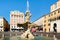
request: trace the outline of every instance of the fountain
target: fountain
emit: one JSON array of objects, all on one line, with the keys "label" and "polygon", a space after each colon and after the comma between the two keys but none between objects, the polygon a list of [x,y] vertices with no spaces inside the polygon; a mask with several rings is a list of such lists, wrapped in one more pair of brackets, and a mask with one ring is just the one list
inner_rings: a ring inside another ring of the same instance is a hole
[{"label": "fountain", "polygon": [[26,13],[25,17],[26,15],[26,20],[27,26],[24,27],[27,27],[25,32],[20,36],[23,38],[28,38],[33,39],[35,37],[31,34],[30,30],[32,26],[32,23],[30,23],[30,18],[31,16],[29,11],[27,9]]},{"label": "fountain", "polygon": [[34,39],[34,37],[31,33],[30,30],[32,26],[32,22],[31,24],[30,19],[31,15],[29,9],[29,4],[28,0],[27,1],[27,10],[25,16],[26,19],[24,24],[18,24],[18,26],[20,26],[24,27],[24,32],[21,36],[21,38],[26,39],[24,38]]}]

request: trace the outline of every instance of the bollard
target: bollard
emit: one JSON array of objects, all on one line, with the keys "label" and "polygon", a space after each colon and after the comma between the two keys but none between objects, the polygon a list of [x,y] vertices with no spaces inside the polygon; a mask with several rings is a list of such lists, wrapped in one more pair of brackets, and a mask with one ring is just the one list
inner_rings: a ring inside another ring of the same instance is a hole
[{"label": "bollard", "polygon": [[54,34],[54,40],[58,40],[57,39]]},{"label": "bollard", "polygon": [[43,34],[40,35],[43,36]]},{"label": "bollard", "polygon": [[4,37],[4,34],[2,34],[2,37]]},{"label": "bollard", "polygon": [[11,34],[10,32],[10,36],[11,38]]},{"label": "bollard", "polygon": [[48,37],[48,34],[45,35]]},{"label": "bollard", "polygon": [[55,34],[54,37],[55,39]]},{"label": "bollard", "polygon": [[17,32],[15,35],[17,36]]}]

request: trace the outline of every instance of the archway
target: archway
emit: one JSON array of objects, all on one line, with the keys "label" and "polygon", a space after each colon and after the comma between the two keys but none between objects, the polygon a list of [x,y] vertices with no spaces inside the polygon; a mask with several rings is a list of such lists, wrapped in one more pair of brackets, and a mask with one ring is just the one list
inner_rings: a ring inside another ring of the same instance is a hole
[{"label": "archway", "polygon": [[57,24],[55,23],[54,22],[53,27],[54,32],[57,32],[57,28],[56,30],[57,27]]}]

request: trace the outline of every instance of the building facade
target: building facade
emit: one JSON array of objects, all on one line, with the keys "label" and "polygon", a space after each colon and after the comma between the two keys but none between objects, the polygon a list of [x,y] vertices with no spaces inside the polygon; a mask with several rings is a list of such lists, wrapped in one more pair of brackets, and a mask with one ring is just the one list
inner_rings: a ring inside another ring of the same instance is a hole
[{"label": "building facade", "polygon": [[[51,5],[50,9],[50,13],[47,14],[43,16],[34,22],[35,24],[40,25],[42,24],[43,26],[43,32],[60,32],[59,30],[60,28],[60,0],[57,1],[57,2]],[[42,18],[43,18],[43,19],[42,20]]]},{"label": "building facade", "polygon": [[46,15],[45,16],[44,24],[45,23],[44,25],[45,29],[43,29],[47,32],[60,32],[59,30],[60,28],[60,22],[59,24],[60,20],[60,1],[58,1],[52,5],[51,6],[50,13]]},{"label": "building facade", "polygon": [[10,14],[10,31],[19,31],[20,27],[17,26],[18,23],[21,24],[25,23],[24,22],[24,14],[22,12],[16,11],[11,11]]},{"label": "building facade", "polygon": [[3,17],[0,17],[0,32],[9,31],[10,29],[8,21]]},{"label": "building facade", "polygon": [[44,21],[43,26],[44,24],[43,29],[44,27],[43,31],[45,32],[49,32],[50,30],[50,23],[49,18],[50,20],[50,15],[48,14],[47,13],[44,17]]}]

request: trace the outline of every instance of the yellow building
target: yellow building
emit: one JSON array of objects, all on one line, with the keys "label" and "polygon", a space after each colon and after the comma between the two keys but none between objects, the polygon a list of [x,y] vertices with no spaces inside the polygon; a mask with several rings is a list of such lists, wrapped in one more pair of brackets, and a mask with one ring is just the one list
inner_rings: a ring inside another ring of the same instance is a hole
[{"label": "yellow building", "polygon": [[45,16],[44,21],[43,25],[44,23],[44,31],[49,32],[55,32],[51,30],[55,30],[53,28],[55,23],[57,27],[55,28],[57,32],[60,32],[58,29],[60,29],[59,25],[60,27],[60,25],[57,24],[59,24],[60,16],[60,1],[58,1],[52,5],[51,6],[50,13],[46,15]]},{"label": "yellow building", "polygon": [[4,17],[0,17],[0,30],[1,32],[5,31],[9,31],[10,30],[9,27],[10,29],[9,24],[7,21]]}]

